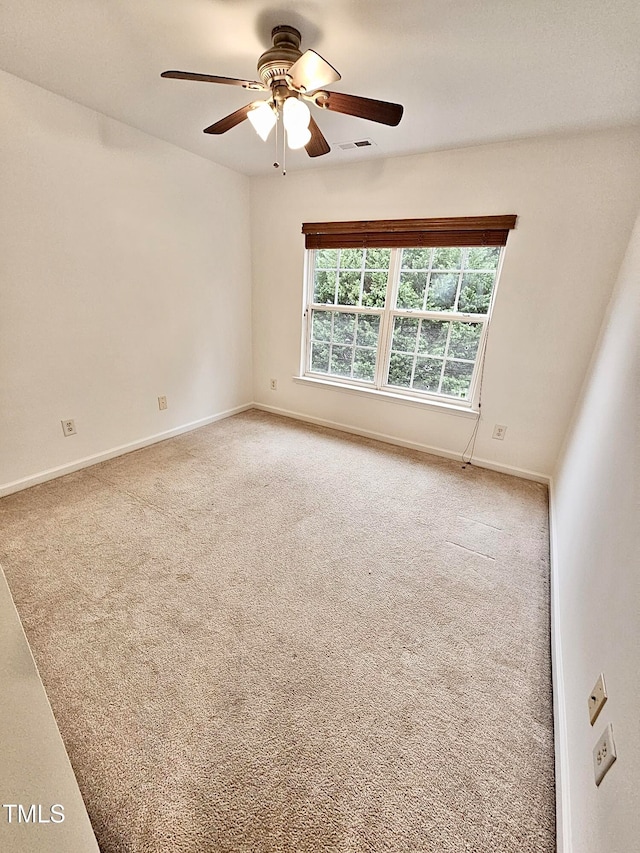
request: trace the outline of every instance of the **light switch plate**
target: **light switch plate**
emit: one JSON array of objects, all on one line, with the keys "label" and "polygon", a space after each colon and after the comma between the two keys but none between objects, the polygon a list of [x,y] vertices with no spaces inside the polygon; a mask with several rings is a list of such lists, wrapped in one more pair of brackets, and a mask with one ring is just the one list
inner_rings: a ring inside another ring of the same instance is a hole
[{"label": "light switch plate", "polygon": [[601,673],[588,698],[588,706],[591,726],[593,726],[599,715],[607,700],[607,694],[604,679],[604,675]]},{"label": "light switch plate", "polygon": [[595,747],[593,751],[594,768],[595,782],[598,787],[601,784],[602,780],[612,765],[616,760],[617,756],[613,736],[612,726],[610,723],[604,731]]}]

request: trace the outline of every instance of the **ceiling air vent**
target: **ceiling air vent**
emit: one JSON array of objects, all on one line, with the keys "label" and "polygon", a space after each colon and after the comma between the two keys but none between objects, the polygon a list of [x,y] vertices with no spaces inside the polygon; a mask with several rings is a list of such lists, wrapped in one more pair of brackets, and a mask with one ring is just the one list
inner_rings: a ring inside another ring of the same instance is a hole
[{"label": "ceiling air vent", "polygon": [[367,138],[362,140],[339,143],[335,146],[343,150],[350,150],[369,147],[373,147],[376,145],[372,140]]}]

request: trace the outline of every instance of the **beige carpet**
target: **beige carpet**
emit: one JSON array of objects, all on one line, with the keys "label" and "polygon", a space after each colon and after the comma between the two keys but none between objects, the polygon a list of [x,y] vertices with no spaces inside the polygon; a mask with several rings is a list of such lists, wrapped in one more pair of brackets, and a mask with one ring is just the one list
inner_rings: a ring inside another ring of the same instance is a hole
[{"label": "beige carpet", "polygon": [[103,853],[294,853],[403,853],[407,851],[549,853],[555,849],[553,755],[549,647],[547,494],[538,484],[300,424],[253,411],[0,500],[0,557],[80,785]]}]

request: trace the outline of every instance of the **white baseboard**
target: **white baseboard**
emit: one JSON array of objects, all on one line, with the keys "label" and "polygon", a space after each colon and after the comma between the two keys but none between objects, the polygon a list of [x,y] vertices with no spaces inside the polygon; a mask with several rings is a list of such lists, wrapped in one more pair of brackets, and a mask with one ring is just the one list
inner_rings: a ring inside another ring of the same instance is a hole
[{"label": "white baseboard", "polygon": [[[0,497],[14,493],[38,484],[170,438],[253,408],[286,417],[326,427],[395,445],[455,460],[460,460],[460,454],[444,449],[420,443],[408,441],[393,436],[340,423],[276,407],[254,402],[245,404],[151,436],[126,444],[14,481],[0,485]],[[549,484],[549,477],[540,473],[495,463],[489,460],[474,457],[473,465],[542,483]]]},{"label": "white baseboard", "polygon": [[[260,403],[254,402],[253,408],[259,410],[353,434],[391,444],[459,461],[462,454],[420,443],[408,441],[393,436],[340,423]],[[549,477],[540,473],[495,463],[491,461],[474,457],[472,465],[549,485]]]},{"label": "white baseboard", "polygon": [[559,564],[555,538],[557,527],[555,516],[555,496],[553,478],[549,483],[550,574],[551,633],[551,649],[553,693],[555,762],[556,796],[556,828],[558,853],[569,853],[573,851],[570,814],[570,794],[566,708],[566,699],[564,683],[560,615],[559,582]]},{"label": "white baseboard", "polygon": [[17,492],[38,484],[99,463],[190,431],[249,409],[253,407],[253,403],[249,403],[179,426],[167,431],[160,433],[89,456],[6,484],[0,485],[0,497]]}]

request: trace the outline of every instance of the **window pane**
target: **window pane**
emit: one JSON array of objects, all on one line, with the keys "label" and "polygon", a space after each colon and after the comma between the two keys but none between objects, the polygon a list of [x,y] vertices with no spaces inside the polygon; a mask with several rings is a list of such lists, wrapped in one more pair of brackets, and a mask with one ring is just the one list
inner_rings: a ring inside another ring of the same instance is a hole
[{"label": "window pane", "polygon": [[495,273],[487,272],[489,273],[464,273],[463,278],[459,303],[459,310],[464,313],[487,313],[490,304],[491,294],[495,278]]},{"label": "window pane", "polygon": [[393,351],[402,351],[414,354],[416,347],[416,342],[419,324],[419,320],[414,318],[396,317],[394,322],[394,326],[392,348]]},{"label": "window pane", "polygon": [[330,349],[329,344],[312,342],[311,365],[311,371],[328,373],[329,365],[329,353]]},{"label": "window pane", "polygon": [[388,277],[388,271],[382,272],[370,272],[364,271],[362,305],[368,307],[384,307],[385,302]]},{"label": "window pane", "polygon": [[446,361],[441,392],[445,394],[456,396],[465,399],[468,395],[474,365],[469,363],[450,361]]},{"label": "window pane", "polygon": [[370,349],[356,348],[354,362],[353,376],[358,379],[370,381],[373,381],[375,374],[376,350]]},{"label": "window pane", "polygon": [[432,273],[430,279],[426,306],[428,310],[452,310],[455,301],[458,279],[458,275],[453,273]]},{"label": "window pane", "polygon": [[418,343],[418,351],[422,353],[427,353],[433,355],[444,355],[447,337],[449,329],[450,323],[436,320],[422,320],[419,340]]},{"label": "window pane", "polygon": [[500,254],[500,247],[472,247],[469,251],[466,267],[472,270],[496,270]]},{"label": "window pane", "polygon": [[359,302],[361,273],[358,271],[343,271],[341,270],[339,274],[338,297],[338,304],[347,305],[357,305]]},{"label": "window pane", "polygon": [[418,357],[416,361],[416,365],[413,386],[415,389],[428,391],[432,393],[437,393],[443,364],[441,359],[424,358]]},{"label": "window pane", "polygon": [[320,249],[316,251],[316,259],[315,264],[316,268],[320,268],[324,269],[329,268],[337,268],[338,249]]},{"label": "window pane", "polygon": [[390,264],[391,251],[388,249],[373,248],[375,249],[367,249],[365,259],[365,270],[381,270],[388,271]]},{"label": "window pane", "polygon": [[355,336],[355,327],[356,315],[351,313],[341,313],[335,312],[334,317],[333,336],[333,340],[338,343],[353,344]]},{"label": "window pane", "polygon": [[402,250],[401,267],[404,271],[406,269],[419,270],[428,270],[430,263],[430,259],[432,250],[428,248],[408,248]]},{"label": "window pane", "polygon": [[427,276],[427,272],[421,272],[401,271],[397,300],[397,307],[407,309],[413,308],[422,309],[424,300],[424,294],[426,286]]},{"label": "window pane", "polygon": [[462,249],[457,247],[449,247],[447,248],[438,248],[434,249],[434,253],[432,267],[434,270],[455,269],[460,270],[462,261]]},{"label": "window pane", "polygon": [[448,354],[449,357],[460,358],[475,360],[482,330],[482,324],[478,323],[452,323]]},{"label": "window pane", "polygon": [[411,376],[413,364],[413,356],[400,354],[391,352],[388,383],[392,385],[403,387],[410,387],[411,383]]},{"label": "window pane", "polygon": [[360,314],[357,318],[357,338],[356,342],[358,346],[373,347],[377,349],[380,320],[380,316],[371,316]]},{"label": "window pane", "polygon": [[334,344],[332,347],[330,370],[332,374],[351,377],[351,364],[353,352],[353,347]]},{"label": "window pane", "polygon": [[314,302],[319,303],[323,303],[334,304],[335,297],[336,279],[337,274],[335,270],[315,270],[314,293]]},{"label": "window pane", "polygon": [[329,342],[331,339],[331,321],[333,312],[323,311],[313,311],[312,318],[312,338],[317,341],[325,341]]},{"label": "window pane", "polygon": [[362,269],[363,263],[364,249],[347,248],[347,249],[340,249],[340,269]]}]

